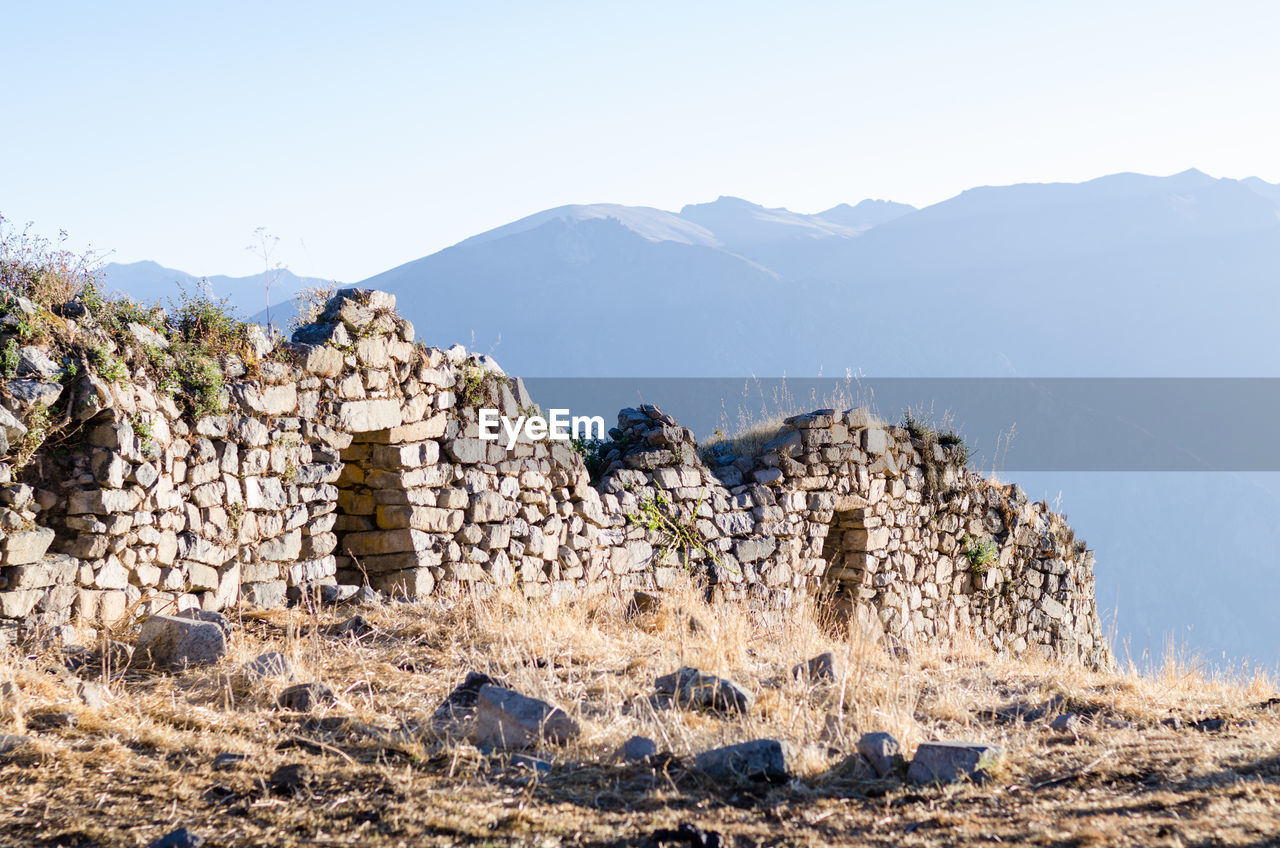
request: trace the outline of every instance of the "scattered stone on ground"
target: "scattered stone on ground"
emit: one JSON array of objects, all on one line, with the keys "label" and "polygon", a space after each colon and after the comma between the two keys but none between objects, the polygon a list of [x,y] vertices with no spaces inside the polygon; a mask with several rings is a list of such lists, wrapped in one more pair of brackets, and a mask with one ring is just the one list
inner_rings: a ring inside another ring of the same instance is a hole
[{"label": "scattered stone on ground", "polygon": [[63,711],[48,711],[28,716],[26,722],[29,729],[40,731],[44,731],[76,727],[78,723],[78,718],[75,713]]},{"label": "scattered stone on ground", "polygon": [[658,848],[665,846],[686,846],[686,848],[720,848],[723,844],[721,833],[713,831],[707,831],[689,823],[681,823],[676,829],[668,829],[664,828],[655,830],[650,837],[650,842]]},{"label": "scattered stone on ground", "polygon": [[251,680],[262,680],[280,678],[292,679],[295,675],[292,664],[282,652],[268,652],[258,656],[253,660],[245,664],[242,669],[245,676]]},{"label": "scattered stone on ground", "polygon": [[655,688],[658,695],[668,697],[679,706],[696,709],[729,713],[747,713],[754,702],[754,696],[741,687],[729,680],[705,673],[693,667],[682,667],[677,672],[656,678]]},{"label": "scattered stone on ground", "polygon": [[296,795],[309,786],[313,777],[311,766],[305,763],[294,763],[280,766],[273,771],[268,780],[269,787],[276,794]]},{"label": "scattered stone on ground", "polygon": [[277,699],[277,703],[280,708],[297,712],[308,712],[316,707],[333,703],[336,699],[332,690],[325,684],[318,682],[293,685],[281,692]]},{"label": "scattered stone on ground", "polygon": [[451,692],[434,712],[432,718],[432,725],[439,731],[447,730],[449,726],[469,721],[475,714],[477,697],[481,688],[487,685],[498,685],[498,681],[481,672],[469,671],[462,683]]},{"label": "scattered stone on ground", "polygon": [[224,630],[215,622],[203,621],[183,616],[153,615],[143,622],[134,651],[159,668],[179,668],[192,665],[202,665],[215,663],[227,653],[227,639]]},{"label": "scattered stone on ground", "polygon": [[997,746],[980,743],[952,742],[927,742],[918,747],[908,770],[908,780],[919,784],[938,783],[951,783],[966,779],[981,780],[1002,754],[1002,749]]},{"label": "scattered stone on ground", "polygon": [[555,743],[562,743],[577,737],[580,732],[579,724],[560,709],[545,702],[502,687],[487,684],[480,688],[475,705],[476,727],[475,731],[478,744],[494,748],[522,748],[543,740]]},{"label": "scattered stone on ground", "polygon": [[864,733],[857,743],[857,752],[868,761],[876,774],[883,779],[898,772],[905,762],[901,752],[901,747],[895,737],[885,732]]},{"label": "scattered stone on ground", "polygon": [[1061,733],[1076,733],[1082,728],[1082,719],[1078,714],[1072,713],[1066,713],[1055,718],[1050,724],[1051,730]]},{"label": "scattered stone on ground", "polygon": [[698,754],[695,758],[695,767],[712,778],[719,780],[752,780],[774,782],[785,782],[789,777],[784,743],[771,739],[759,739],[714,749]]},{"label": "scattered stone on ground", "polygon": [[792,677],[810,682],[829,681],[835,681],[842,675],[843,667],[838,657],[832,652],[824,652],[803,663],[797,664],[792,670]]},{"label": "scattered stone on ground", "polygon": [[212,764],[213,770],[226,770],[238,765],[249,760],[251,758],[246,754],[235,752],[221,752],[215,756]]},{"label": "scattered stone on ground", "polygon": [[618,750],[614,755],[624,763],[632,763],[641,761],[657,753],[657,746],[655,742],[647,737],[636,735],[628,739]]},{"label": "scattered stone on ground", "polygon": [[185,827],[181,827],[149,843],[147,848],[199,848],[206,843],[204,838]]}]

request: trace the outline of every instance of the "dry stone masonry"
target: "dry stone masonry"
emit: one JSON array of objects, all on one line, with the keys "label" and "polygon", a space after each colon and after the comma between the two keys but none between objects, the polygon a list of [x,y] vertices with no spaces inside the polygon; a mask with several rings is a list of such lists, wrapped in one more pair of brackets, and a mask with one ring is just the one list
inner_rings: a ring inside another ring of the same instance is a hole
[{"label": "dry stone masonry", "polygon": [[[0,465],[0,639],[47,633],[74,620],[108,626],[129,617],[226,608],[240,602],[277,607],[324,587],[363,587],[411,597],[448,590],[480,593],[514,586],[529,597],[568,598],[607,591],[660,590],[691,570],[716,597],[786,605],[803,595],[820,594],[843,618],[902,640],[972,634],[1013,653],[1036,649],[1097,665],[1109,659],[1096,614],[1091,554],[1048,506],[966,470],[962,449],[879,422],[864,411],[821,410],[791,419],[757,457],[739,457],[723,447],[701,451],[691,432],[654,406],[624,410],[591,465],[568,442],[521,439],[512,447],[479,438],[478,409],[495,408],[512,418],[536,408],[520,380],[507,377],[489,357],[424,346],[383,291],[338,291],[318,319],[277,344],[252,331],[249,355],[224,359],[223,412],[185,416],[170,392],[142,371],[113,379],[87,371],[71,381],[38,347],[23,348],[20,374],[7,382],[0,419],[4,450],[21,439],[33,417],[56,408],[79,424],[77,442],[42,446],[17,474],[8,462]],[[166,340],[142,325],[129,325],[134,343],[154,349]]]}]

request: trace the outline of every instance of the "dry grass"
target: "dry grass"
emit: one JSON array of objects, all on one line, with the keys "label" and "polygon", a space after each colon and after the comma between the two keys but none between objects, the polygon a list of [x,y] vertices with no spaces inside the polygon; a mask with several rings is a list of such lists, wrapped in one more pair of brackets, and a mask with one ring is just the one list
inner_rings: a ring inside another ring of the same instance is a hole
[{"label": "dry grass", "polygon": [[727,400],[722,399],[722,409],[718,428],[711,435],[699,440],[700,448],[704,456],[709,456],[713,448],[724,444],[736,455],[742,457],[758,457],[765,444],[773,439],[788,418],[818,409],[845,410],[859,408],[870,410],[874,409],[874,396],[869,387],[864,385],[849,371],[844,377],[832,380],[822,393],[811,387],[807,394],[798,394],[786,378],[765,382],[757,378],[745,381],[741,394],[735,401],[736,410],[730,415]]},{"label": "dry grass", "polygon": [[[1258,675],[1243,681],[1214,680],[1193,664],[1174,663],[1155,676],[1096,673],[1041,660],[1010,662],[971,646],[917,645],[898,658],[864,635],[833,636],[809,606],[782,613],[707,604],[689,587],[667,596],[659,612],[627,619],[622,598],[606,596],[563,605],[531,604],[512,598],[455,598],[359,609],[379,631],[361,640],[323,635],[335,615],[294,610],[243,615],[229,657],[214,667],[175,674],[81,671],[108,683],[114,698],[99,714],[80,706],[53,656],[12,657],[0,664],[0,733],[26,733],[36,740],[0,757],[0,845],[140,845],[182,824],[203,833],[213,845],[642,844],[655,829],[689,822],[724,835],[726,844],[946,845],[1003,842],[1046,845],[1262,844],[1280,829],[1280,709],[1260,706],[1276,693],[1272,681]],[[440,738],[427,730],[435,706],[473,668],[562,706],[582,723],[582,737],[565,748],[538,751],[552,766],[541,772],[485,755],[463,738]],[[1001,743],[1009,753],[993,782],[930,789],[874,780],[840,761],[864,731],[893,732],[909,751],[931,737]],[[709,747],[766,736],[798,743],[797,777],[785,786],[718,786],[689,769],[688,756]],[[650,706],[654,677],[688,664],[733,678],[758,696],[752,714],[736,720]],[[291,656],[303,681],[322,680],[338,694],[338,702],[305,717],[276,710],[273,699],[287,681],[249,682],[239,670],[242,663],[269,649]],[[845,660],[841,680],[812,686],[790,678],[791,666],[826,649]],[[621,741],[638,732],[675,756],[656,766],[619,766],[611,758]],[[274,768],[306,762],[315,778],[299,796],[275,795],[265,783]],[[1049,732],[1047,721],[1063,710],[1087,716],[1079,735]],[[76,713],[75,727],[33,731],[49,711]],[[1044,720],[1023,721],[1015,710],[1056,699]],[[213,758],[224,751],[249,757],[231,769],[213,770]],[[1200,731],[1190,724],[1205,718],[1225,718],[1223,730]]]}]

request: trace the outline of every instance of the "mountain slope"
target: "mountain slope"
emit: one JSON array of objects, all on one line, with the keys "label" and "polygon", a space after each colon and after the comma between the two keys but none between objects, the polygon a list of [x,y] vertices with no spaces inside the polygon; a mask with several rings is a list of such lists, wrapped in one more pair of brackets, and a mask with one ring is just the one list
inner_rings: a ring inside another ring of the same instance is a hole
[{"label": "mountain slope", "polygon": [[[265,273],[238,278],[221,275],[202,277],[182,271],[164,267],[152,260],[130,263],[109,263],[104,267],[103,281],[107,290],[119,292],[142,302],[161,301],[175,297],[184,288],[194,292],[207,284],[208,290],[217,298],[227,297],[245,313],[255,313],[266,303]],[[273,304],[285,304],[285,313],[292,313],[293,307],[289,301],[304,287],[326,284],[321,278],[300,277],[285,269],[271,271],[271,300]]]}]

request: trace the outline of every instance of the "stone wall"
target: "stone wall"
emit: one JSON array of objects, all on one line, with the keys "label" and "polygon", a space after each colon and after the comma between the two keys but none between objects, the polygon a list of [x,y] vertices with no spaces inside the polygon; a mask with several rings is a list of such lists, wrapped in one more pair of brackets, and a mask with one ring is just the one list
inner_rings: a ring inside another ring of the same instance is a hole
[{"label": "stone wall", "polygon": [[[75,438],[41,448],[15,479],[8,464],[0,465],[0,633],[49,630],[75,619],[103,625],[169,608],[221,609],[242,600],[269,608],[316,591],[338,596],[361,584],[390,593],[420,597],[445,586],[482,593],[513,585],[531,597],[564,597],[623,589],[661,589],[689,569],[718,597],[785,605],[803,593],[821,593],[841,615],[904,639],[972,632],[1013,653],[1035,646],[1097,665],[1108,660],[1094,605],[1091,555],[1059,518],[1012,487],[999,487],[964,469],[960,451],[882,424],[863,412],[819,411],[790,420],[757,458],[699,449],[691,432],[654,407],[622,410],[592,481],[582,456],[566,443],[522,439],[510,449],[478,437],[477,410],[494,407],[510,418],[535,407],[520,380],[509,378],[487,357],[423,346],[386,293],[344,290],[288,343],[274,345],[258,333],[247,356],[225,360],[224,412],[191,417],[142,369],[114,382],[89,372],[72,381],[41,372],[9,381],[0,433],[16,441],[37,409],[59,409],[75,421]],[[166,340],[130,324],[135,343],[154,350]],[[992,561],[969,554],[984,539]]]}]

